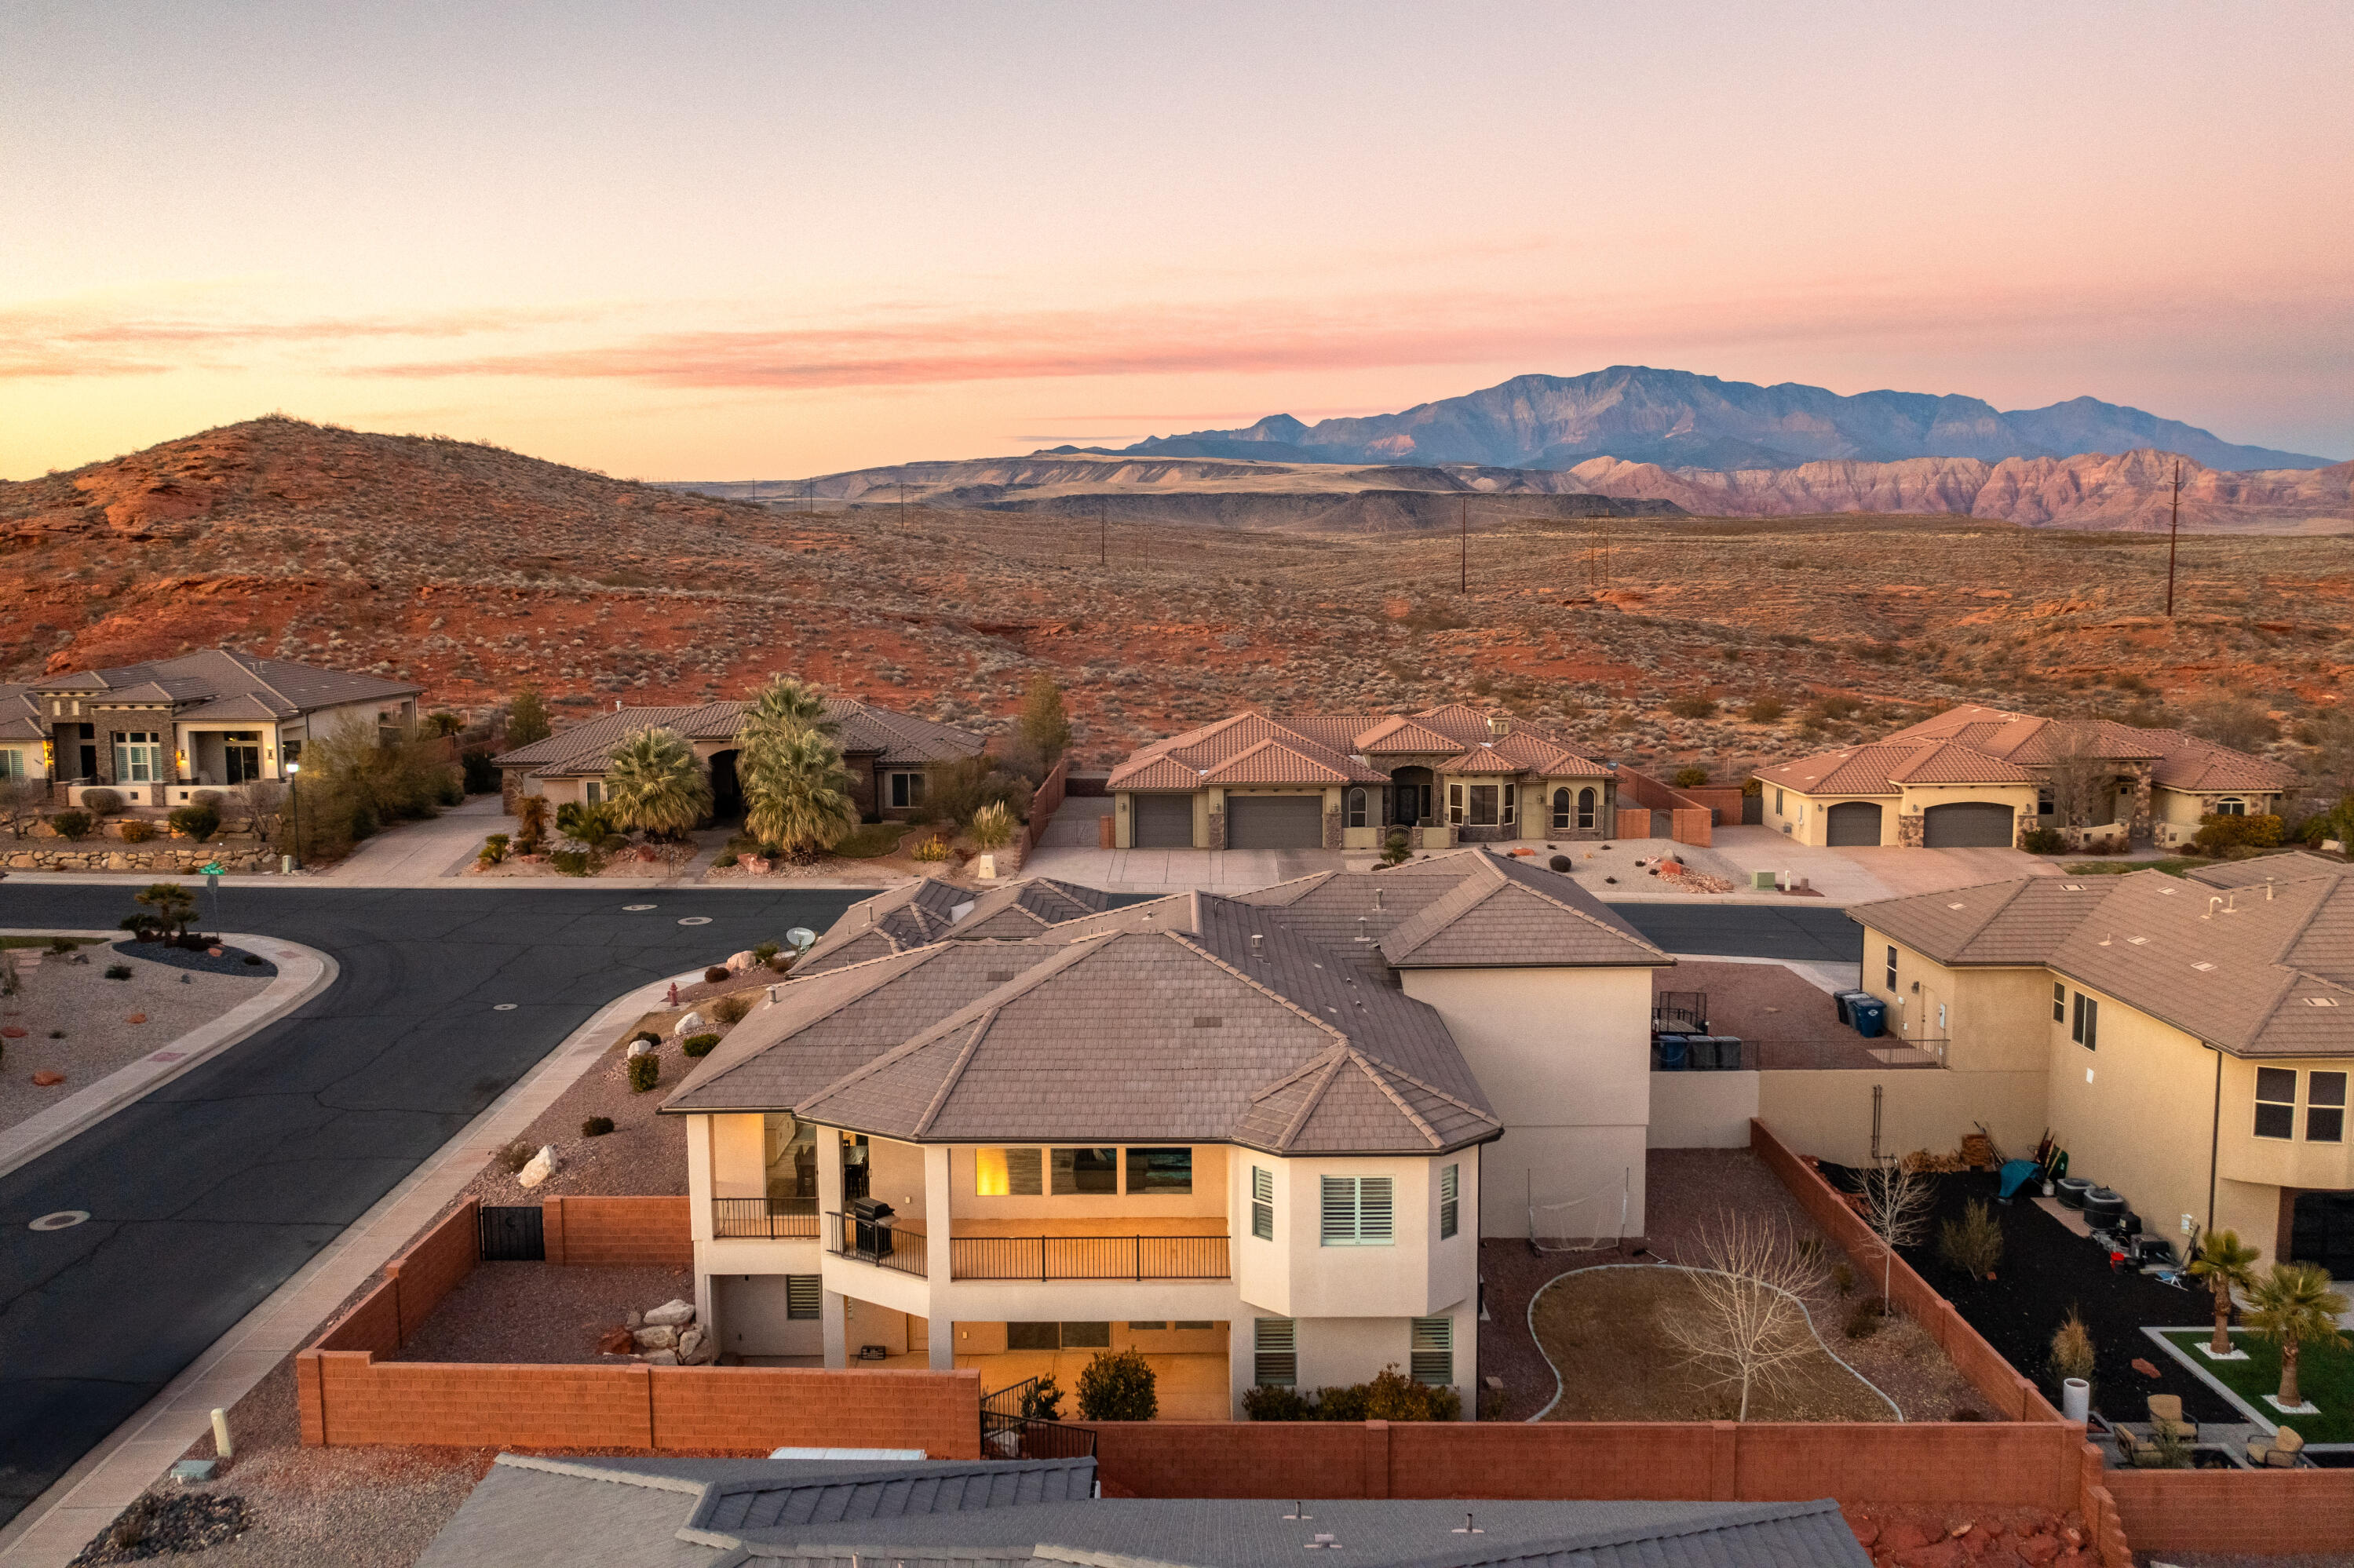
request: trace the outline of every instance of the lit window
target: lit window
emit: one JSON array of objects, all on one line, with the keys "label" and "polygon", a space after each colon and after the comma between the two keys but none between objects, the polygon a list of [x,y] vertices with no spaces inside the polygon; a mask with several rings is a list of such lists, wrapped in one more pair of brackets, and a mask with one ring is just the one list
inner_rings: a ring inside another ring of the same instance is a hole
[{"label": "lit window", "polygon": [[1570,792],[1565,788],[1554,789],[1552,800],[1552,826],[1554,831],[1566,832],[1572,828],[1573,821]]},{"label": "lit window", "polygon": [[1172,1148],[1131,1148],[1127,1150],[1127,1192],[1131,1194],[1189,1194],[1193,1189],[1193,1150],[1189,1147]]},{"label": "lit window", "polygon": [[2071,1038],[2089,1050],[2097,1049],[2098,1001],[2079,991],[2074,998]]},{"label": "lit window", "polygon": [[1389,1245],[1394,1240],[1392,1177],[1326,1177],[1321,1178],[1321,1244],[1325,1245]]},{"label": "lit window", "polygon": [[2306,1137],[2309,1141],[2339,1142],[2343,1139],[2345,1109],[2349,1075],[2341,1071],[2316,1071],[2307,1075],[2307,1110]]},{"label": "lit window", "polygon": [[976,1150],[976,1195],[986,1196],[1038,1195],[1042,1192],[1041,1151],[1034,1148],[982,1148]]},{"label": "lit window", "polygon": [[1272,1173],[1268,1169],[1253,1166],[1251,1173],[1252,1182],[1251,1213],[1252,1234],[1257,1239],[1273,1240],[1275,1233],[1275,1216]]},{"label": "lit window", "polygon": [[1118,1165],[1116,1150],[1108,1148],[1055,1149],[1052,1150],[1052,1194],[1056,1195],[1115,1193],[1117,1190]]},{"label": "lit window", "polygon": [[2286,1140],[2294,1136],[2297,1074],[2294,1070],[2261,1067],[2257,1071],[2254,1115],[2254,1137]]},{"label": "lit window", "polygon": [[1254,1320],[1254,1383],[1258,1386],[1291,1387],[1297,1384],[1298,1367],[1296,1321],[1290,1319],[1260,1318]]},{"label": "lit window", "polygon": [[1577,827],[1582,830],[1592,830],[1596,824],[1596,791],[1589,786],[1579,792],[1577,812]]},{"label": "lit window", "polygon": [[1451,1238],[1458,1233],[1458,1164],[1451,1163],[1442,1168],[1440,1175],[1439,1232],[1441,1239]]},{"label": "lit window", "polygon": [[1410,1376],[1418,1383],[1441,1386],[1453,1384],[1452,1319],[1441,1317],[1410,1319]]},{"label": "lit window", "polygon": [[1367,791],[1362,788],[1355,788],[1349,791],[1346,798],[1347,810],[1347,826],[1353,828],[1362,828],[1367,825]]}]

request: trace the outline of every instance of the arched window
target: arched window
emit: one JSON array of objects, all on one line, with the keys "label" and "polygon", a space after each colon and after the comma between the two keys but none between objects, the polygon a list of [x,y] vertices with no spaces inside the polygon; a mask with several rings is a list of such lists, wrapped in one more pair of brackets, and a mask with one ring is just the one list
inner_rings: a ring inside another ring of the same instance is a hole
[{"label": "arched window", "polygon": [[1596,826],[1596,790],[1589,787],[1580,790],[1578,798],[1577,825],[1580,830],[1590,830]]},{"label": "arched window", "polygon": [[2245,801],[2235,798],[2228,798],[2217,800],[2213,808],[2213,813],[2220,816],[2243,816],[2246,814]]},{"label": "arched window", "polygon": [[1367,824],[1367,791],[1362,788],[1355,788],[1349,790],[1346,798],[1347,825],[1352,828],[1362,828]]},{"label": "arched window", "polygon": [[1552,828],[1558,832],[1568,832],[1572,826],[1572,809],[1570,793],[1564,787],[1554,789],[1552,799]]}]

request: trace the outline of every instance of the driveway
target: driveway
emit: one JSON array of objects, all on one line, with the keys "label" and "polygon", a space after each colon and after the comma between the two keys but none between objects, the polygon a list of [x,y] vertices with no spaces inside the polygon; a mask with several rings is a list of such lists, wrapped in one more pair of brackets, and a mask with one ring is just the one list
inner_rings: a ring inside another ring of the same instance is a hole
[{"label": "driveway", "polygon": [[1098,822],[1111,812],[1113,802],[1108,798],[1068,798],[1057,810],[1039,845],[1021,869],[1023,876],[1046,876],[1121,893],[1164,894],[1199,889],[1227,894],[1241,893],[1323,871],[1342,869],[1343,856],[1340,852],[1318,850],[1285,851],[1113,850],[1101,849]]},{"label": "driveway", "polygon": [[472,797],[431,820],[400,824],[385,830],[362,842],[343,862],[314,876],[319,884],[351,886],[423,887],[457,874],[473,862],[489,833],[516,832],[516,821],[504,812],[501,797],[494,793]]},{"label": "driveway", "polygon": [[1760,826],[1722,826],[1712,832],[1712,847],[1717,854],[1740,868],[1745,885],[1748,871],[1787,872],[1804,878],[1831,904],[1860,903],[2059,873],[2054,862],[2013,849],[1834,848],[1802,845],[1772,829]]}]

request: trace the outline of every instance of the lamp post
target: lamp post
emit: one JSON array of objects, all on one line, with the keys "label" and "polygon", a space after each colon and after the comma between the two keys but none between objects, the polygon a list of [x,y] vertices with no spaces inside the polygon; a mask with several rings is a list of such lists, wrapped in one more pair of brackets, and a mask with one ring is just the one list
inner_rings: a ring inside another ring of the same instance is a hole
[{"label": "lamp post", "polygon": [[299,783],[300,763],[289,761],[284,769],[288,779],[292,864],[294,870],[301,870],[301,852],[299,830]]}]

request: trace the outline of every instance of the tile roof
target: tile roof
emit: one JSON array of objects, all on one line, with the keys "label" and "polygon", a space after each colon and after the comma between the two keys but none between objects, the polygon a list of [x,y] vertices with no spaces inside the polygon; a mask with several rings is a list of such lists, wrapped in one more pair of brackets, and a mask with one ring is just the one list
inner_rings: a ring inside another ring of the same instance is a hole
[{"label": "tile roof", "polygon": [[1366,771],[1350,768],[1345,759],[1337,764],[1324,762],[1299,747],[1269,738],[1209,768],[1199,781],[1204,784],[1225,785],[1344,783],[1356,781]]},{"label": "tile roof", "polygon": [[1380,940],[1381,952],[1393,969],[1459,968],[1665,966],[1674,961],[1617,913],[1567,876],[1522,864],[1515,858],[1473,850],[1466,855],[1469,872],[1455,890],[1430,903]]},{"label": "tile roof", "polygon": [[2232,791],[2279,792],[2291,789],[2297,779],[2294,769],[2281,763],[2230,749],[2175,729],[2154,729],[2142,732],[2163,748],[2153,769],[2153,782],[2178,790],[2209,792]]},{"label": "tile roof", "polygon": [[2261,885],[2267,881],[2283,882],[2316,876],[2342,876],[2354,874],[2354,864],[2293,849],[2193,869],[2186,872],[2187,878],[2213,887],[2233,888]]},{"label": "tile roof", "polygon": [[853,906],[805,952],[791,972],[798,977],[942,940],[1020,939],[1107,908],[1110,898],[1100,890],[1046,878],[1034,878],[975,892],[938,877],[891,887]]},{"label": "tile roof", "polygon": [[1458,749],[1458,742],[1407,717],[1392,715],[1354,738],[1354,749],[1363,754],[1444,754]]},{"label": "tile roof", "polygon": [[1412,715],[1346,715],[1278,717],[1253,713],[1238,715],[1144,746],[1117,767],[1108,781],[1112,789],[1193,789],[1214,785],[1382,783],[1391,777],[1379,757],[1440,756],[1454,758],[1441,770],[1557,777],[1605,777],[1610,771],[1544,732],[1516,724],[1500,737],[1486,714],[1452,704]]},{"label": "tile roof", "polygon": [[52,737],[37,701],[31,694],[31,688],[23,685],[0,683],[0,741],[41,741]]},{"label": "tile roof", "polygon": [[262,658],[221,648],[150,662],[61,673],[31,683],[28,691],[101,697],[104,701],[175,704],[239,699],[236,712],[216,716],[283,719],[324,707],[418,695],[423,688],[414,683]]},{"label": "tile roof", "polygon": [[[638,729],[665,727],[688,741],[731,742],[738,736],[749,701],[729,700],[699,705],[632,706],[601,714],[543,739],[509,751],[493,759],[500,768],[528,768],[534,777],[600,776],[614,747]],[[881,708],[849,697],[825,696],[824,719],[844,757],[869,757],[885,765],[952,761],[981,753],[987,737],[968,730]]]}]

